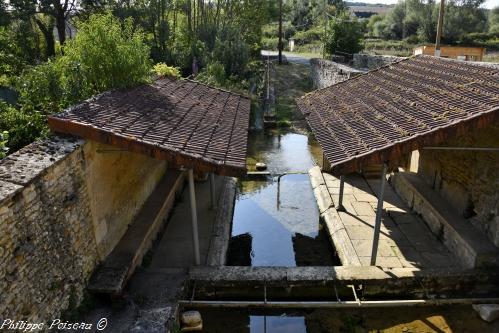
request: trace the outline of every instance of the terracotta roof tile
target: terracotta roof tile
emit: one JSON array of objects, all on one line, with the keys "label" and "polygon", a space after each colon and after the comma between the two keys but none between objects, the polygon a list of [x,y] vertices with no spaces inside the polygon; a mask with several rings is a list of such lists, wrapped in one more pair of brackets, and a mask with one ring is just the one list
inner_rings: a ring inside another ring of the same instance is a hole
[{"label": "terracotta roof tile", "polygon": [[198,170],[228,175],[238,175],[244,173],[246,169],[247,134],[250,114],[250,103],[249,99],[237,94],[215,88],[190,80],[159,79],[152,84],[125,90],[117,90],[105,93],[82,103],[59,114],[49,117],[49,125],[54,131],[71,134],[124,148],[132,151],[149,154],[157,158],[168,160],[178,166],[192,167]]},{"label": "terracotta roof tile", "polygon": [[404,153],[432,144],[439,144],[452,135],[464,134],[471,129],[485,126],[498,119],[499,99],[499,68],[459,61],[427,56],[416,56],[378,69],[326,88],[317,90],[297,99],[298,107],[305,116],[312,130],[323,149],[325,156],[335,171],[341,173],[360,170],[368,164],[388,162],[395,165]]}]

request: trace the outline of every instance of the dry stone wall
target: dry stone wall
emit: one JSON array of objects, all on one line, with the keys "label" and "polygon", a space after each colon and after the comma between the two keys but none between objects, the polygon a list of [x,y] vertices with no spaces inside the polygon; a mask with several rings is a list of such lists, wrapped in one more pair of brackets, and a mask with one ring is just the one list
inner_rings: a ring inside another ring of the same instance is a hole
[{"label": "dry stone wall", "polygon": [[[0,319],[27,320],[31,322],[46,322],[58,317],[66,310],[78,305],[82,299],[85,286],[95,268],[121,237],[136,213],[166,170],[166,162],[126,152],[98,156],[96,144],[70,137],[59,137],[55,136],[45,141],[34,143],[0,161]],[[100,188],[91,182],[96,177],[111,179]],[[120,209],[119,220],[112,218],[114,212],[122,206],[128,204],[127,209]],[[96,196],[95,188],[102,191],[112,199]],[[101,200],[101,207],[97,214],[95,200]],[[126,166],[116,169],[111,167],[118,164]]]},{"label": "dry stone wall", "polygon": [[405,59],[404,57],[391,56],[383,55],[376,55],[357,53],[359,54],[354,54],[353,59],[353,67],[358,69],[362,69],[373,70],[390,64]]},{"label": "dry stone wall", "polygon": [[346,80],[363,72],[353,68],[332,61],[316,58],[310,59],[311,67],[311,75],[314,87],[318,89],[324,88],[332,85]]},{"label": "dry stone wall", "polygon": [[[495,152],[426,150],[420,150],[418,173],[455,208],[457,212],[467,219],[472,224],[487,235],[490,240],[499,247],[499,154]],[[499,125],[492,125],[488,128],[479,130],[468,136],[449,140],[445,145],[451,147],[499,147]]]}]

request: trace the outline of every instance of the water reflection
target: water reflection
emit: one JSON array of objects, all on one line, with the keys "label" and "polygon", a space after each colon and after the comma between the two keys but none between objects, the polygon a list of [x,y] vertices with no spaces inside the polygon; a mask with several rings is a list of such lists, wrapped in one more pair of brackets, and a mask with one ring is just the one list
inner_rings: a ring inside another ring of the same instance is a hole
[{"label": "water reflection", "polygon": [[351,332],[415,332],[499,332],[499,321],[488,323],[480,319],[470,305],[454,305],[450,306],[384,308],[336,309],[310,309],[303,311],[288,309],[284,310],[242,309],[205,309],[201,310],[203,321],[203,332],[208,333],[279,333],[283,332],[298,333]]},{"label": "water reflection", "polygon": [[[232,238],[229,248],[228,265],[275,266],[330,265],[339,264],[334,255],[334,251],[319,220],[319,214],[307,171],[316,164],[317,157],[320,156],[320,149],[315,141],[305,135],[293,133],[273,132],[254,133],[250,137],[248,164],[265,161],[270,172],[275,175],[262,180],[240,180],[233,221]],[[286,172],[303,172],[303,174],[281,174]]]},{"label": "water reflection", "polygon": [[249,170],[254,170],[254,166],[256,162],[266,162],[268,169],[271,173],[298,172],[306,172],[312,167],[322,162],[322,154],[320,146],[313,138],[306,135],[296,133],[284,132],[277,130],[270,130],[268,131],[260,131],[250,133],[248,145],[248,155],[247,162]]},{"label": "water reflection", "polygon": [[276,333],[306,333],[305,317],[271,316],[250,316],[250,333],[265,333],[269,332]]}]

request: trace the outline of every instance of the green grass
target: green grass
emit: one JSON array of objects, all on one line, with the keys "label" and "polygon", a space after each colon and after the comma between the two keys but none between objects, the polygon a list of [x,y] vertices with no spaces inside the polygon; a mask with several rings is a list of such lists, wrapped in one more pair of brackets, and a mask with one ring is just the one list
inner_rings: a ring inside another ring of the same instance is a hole
[{"label": "green grass", "polygon": [[290,127],[293,121],[303,119],[296,106],[295,99],[312,90],[312,83],[310,79],[310,67],[303,65],[288,63],[290,64],[276,65],[275,69],[276,111],[277,124],[281,127]]}]

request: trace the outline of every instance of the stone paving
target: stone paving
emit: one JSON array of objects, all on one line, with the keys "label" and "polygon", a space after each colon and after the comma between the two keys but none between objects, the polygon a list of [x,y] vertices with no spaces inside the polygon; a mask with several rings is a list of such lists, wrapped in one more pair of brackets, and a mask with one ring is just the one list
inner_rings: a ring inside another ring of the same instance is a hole
[{"label": "stone paving", "polygon": [[[370,260],[377,203],[377,196],[380,186],[380,179],[367,179],[359,175],[349,175],[345,177],[343,204],[345,211],[339,211],[335,208],[338,204],[340,180],[332,175],[321,172],[318,166],[309,171],[314,192],[318,202],[319,208],[329,230],[331,237],[343,264],[369,266]],[[421,218],[410,210],[397,195],[388,182],[385,190],[382,221],[376,265],[388,268],[443,268],[460,267],[454,257],[429,229]]]}]

